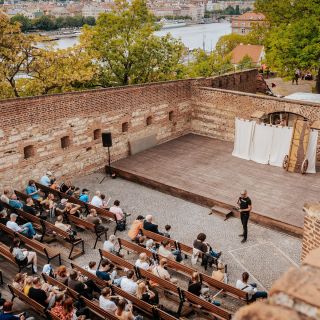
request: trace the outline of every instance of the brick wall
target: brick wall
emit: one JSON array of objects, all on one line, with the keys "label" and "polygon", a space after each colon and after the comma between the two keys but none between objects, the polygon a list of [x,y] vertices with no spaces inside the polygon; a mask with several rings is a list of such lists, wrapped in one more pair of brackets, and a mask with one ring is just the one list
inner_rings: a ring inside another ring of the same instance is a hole
[{"label": "brick wall", "polygon": [[[312,121],[320,119],[320,105],[315,105],[311,103],[286,100],[278,98],[271,97],[247,93],[230,91],[213,88],[199,87],[192,97],[193,103],[192,126],[193,132],[204,135],[224,140],[230,141],[234,141],[234,133],[235,117],[250,119],[250,116],[256,111],[264,111],[266,114],[274,112],[283,111],[295,113],[303,116]],[[320,161],[320,140],[319,138],[318,158]]]},{"label": "brick wall", "polygon": [[[102,145],[99,131],[99,138],[94,140],[94,130],[112,131],[113,145],[111,152],[113,160],[127,156],[129,151],[128,142],[130,138],[146,135],[150,132],[156,132],[159,143],[189,132],[191,127],[191,80],[186,80],[141,86],[132,86],[124,88],[115,88],[37,97],[0,101],[1,115],[0,148],[0,185],[10,185],[17,188],[23,186],[30,177],[38,178],[48,170],[54,171],[56,176],[81,174],[100,169],[106,162],[106,151]],[[24,160],[24,147],[32,145],[34,156]],[[61,148],[61,137],[69,136],[70,146],[64,149]],[[147,127],[145,119],[152,115],[152,124]],[[122,132],[122,125],[128,121],[128,132]],[[169,111],[174,111],[172,121],[169,120]],[[199,81],[201,85],[206,84]]]},{"label": "brick wall", "polygon": [[320,248],[320,217],[319,204],[317,204],[318,206],[318,212],[313,211],[309,210],[305,210],[306,214],[304,220],[304,231],[303,236],[302,255],[301,259],[304,260],[308,253],[312,250],[316,248]]},{"label": "brick wall", "polygon": [[[213,78],[204,78],[95,90],[26,98],[4,100],[0,101],[1,114],[0,141],[0,188],[4,185],[10,185],[17,188],[22,187],[30,177],[38,178],[48,170],[54,171],[57,177],[61,176],[88,173],[102,168],[107,161],[106,150],[102,147],[100,135],[102,131],[112,131],[114,145],[111,151],[112,161],[127,156],[129,152],[128,140],[156,131],[158,144],[192,131],[198,133],[230,141],[234,139],[234,116],[248,117],[256,110],[274,111],[285,110],[300,113],[310,119],[320,119],[319,107],[257,96],[252,94],[215,89],[215,86],[232,90],[243,90],[255,92],[257,85],[257,70],[249,70],[241,72]],[[70,144],[67,148],[61,148],[62,137],[68,137]],[[24,159],[24,149],[32,146],[28,152],[32,157]],[[122,132],[123,123],[128,123],[128,132]],[[146,126],[146,119],[152,116],[152,125]],[[173,118],[169,121],[169,114],[173,110]],[[94,132],[98,133],[98,139],[94,140]]]}]

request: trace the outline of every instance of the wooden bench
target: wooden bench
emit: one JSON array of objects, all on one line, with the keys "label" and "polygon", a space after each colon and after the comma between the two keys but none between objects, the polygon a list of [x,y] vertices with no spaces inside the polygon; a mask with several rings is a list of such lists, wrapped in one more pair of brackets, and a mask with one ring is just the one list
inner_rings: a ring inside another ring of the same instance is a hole
[{"label": "wooden bench", "polygon": [[16,297],[27,305],[31,307],[35,312],[42,316],[46,318],[46,308],[34,300],[30,298],[22,292],[16,289],[10,285],[8,285],[8,287],[12,295],[12,302]]},{"label": "wooden bench", "polygon": [[[2,243],[0,243],[0,255],[5,258],[5,259],[18,267],[18,272],[20,273],[23,269],[29,267],[27,266],[31,266],[32,273],[34,273],[33,268],[33,263],[28,263],[24,265],[19,264],[14,257],[10,251],[9,247],[8,247]],[[1,277],[2,278],[2,275],[1,273]],[[1,281],[3,280],[1,279]]]},{"label": "wooden bench", "polygon": [[50,247],[36,240],[32,239],[30,239],[20,233],[15,232],[9,228],[1,224],[0,225],[0,229],[9,235],[13,238],[17,237],[22,242],[31,249],[43,255],[47,258],[47,263],[48,263],[55,258],[58,258],[59,262],[59,265],[61,265],[61,255],[59,251],[59,249],[53,248]]},{"label": "wooden bench", "polygon": [[[191,277],[193,272],[199,272],[202,281],[210,287],[219,290],[217,291],[222,291],[226,294],[241,300],[248,302],[248,294],[245,292],[235,287],[216,280],[211,277],[192,268],[183,264],[176,262],[175,260],[167,259],[167,264],[169,268],[174,270],[187,276]],[[155,256],[148,250],[136,244],[120,238],[118,238],[118,243],[119,241],[120,248],[124,247],[129,249],[135,252],[140,253],[145,252],[149,258]],[[157,254],[157,261],[162,258],[161,255]]]}]

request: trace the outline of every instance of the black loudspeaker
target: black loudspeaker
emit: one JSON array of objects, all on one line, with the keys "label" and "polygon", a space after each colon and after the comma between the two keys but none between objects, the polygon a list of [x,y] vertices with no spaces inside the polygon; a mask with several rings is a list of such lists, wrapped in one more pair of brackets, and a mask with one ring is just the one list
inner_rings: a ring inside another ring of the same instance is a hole
[{"label": "black loudspeaker", "polygon": [[103,147],[112,147],[112,139],[111,132],[103,132],[102,135],[102,139]]}]

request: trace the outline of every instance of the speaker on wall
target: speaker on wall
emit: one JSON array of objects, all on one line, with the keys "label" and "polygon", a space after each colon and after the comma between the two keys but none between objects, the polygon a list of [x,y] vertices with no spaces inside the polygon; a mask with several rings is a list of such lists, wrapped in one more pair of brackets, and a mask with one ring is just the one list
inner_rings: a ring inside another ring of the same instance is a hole
[{"label": "speaker on wall", "polygon": [[102,135],[102,139],[103,147],[111,147],[112,145],[112,139],[111,132],[103,132]]}]

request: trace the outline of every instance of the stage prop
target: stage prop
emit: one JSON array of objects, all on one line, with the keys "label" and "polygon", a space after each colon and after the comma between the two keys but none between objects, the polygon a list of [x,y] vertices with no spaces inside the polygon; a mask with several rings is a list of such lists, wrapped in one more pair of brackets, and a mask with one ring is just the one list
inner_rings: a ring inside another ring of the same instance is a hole
[{"label": "stage prop", "polygon": [[318,136],[318,130],[311,130],[309,125],[306,121],[296,120],[295,127],[285,127],[266,124],[259,124],[254,121],[245,120],[236,118],[235,123],[235,132],[234,149],[232,155],[244,159],[254,161],[261,164],[268,164],[279,167],[283,166],[285,169],[290,168],[289,172],[315,173],[316,157],[316,151]]},{"label": "stage prop", "polygon": [[108,149],[108,172],[110,177],[112,177],[111,161],[110,152],[110,147],[112,147],[112,137],[111,132],[103,132],[102,135],[102,139],[103,147],[107,147]]}]

